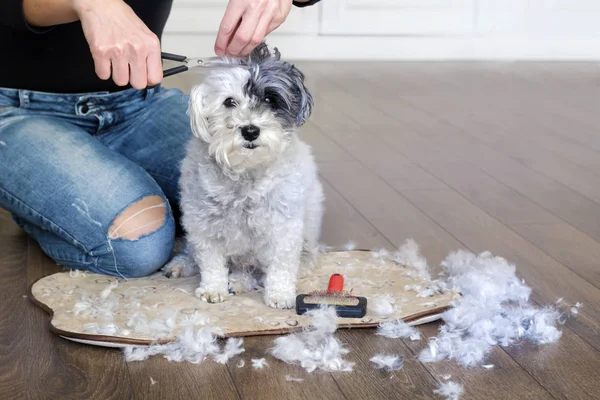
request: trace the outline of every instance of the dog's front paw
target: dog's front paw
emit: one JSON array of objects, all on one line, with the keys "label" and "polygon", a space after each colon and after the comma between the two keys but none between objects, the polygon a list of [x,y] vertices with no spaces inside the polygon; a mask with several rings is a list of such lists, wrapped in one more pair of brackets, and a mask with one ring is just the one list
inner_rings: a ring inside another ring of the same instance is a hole
[{"label": "dog's front paw", "polygon": [[175,256],[167,263],[163,269],[164,275],[168,278],[181,278],[188,277],[196,275],[199,271],[194,261],[188,256],[184,254],[180,254]]},{"label": "dog's front paw", "polygon": [[229,295],[227,288],[224,290],[220,290],[211,288],[207,288],[203,286],[199,286],[195,291],[195,295],[199,298],[210,303],[219,303],[225,301]]},{"label": "dog's front paw", "polygon": [[285,309],[294,308],[295,304],[296,296],[294,292],[279,292],[277,293],[273,293],[265,295],[265,302],[269,307],[279,309]]}]

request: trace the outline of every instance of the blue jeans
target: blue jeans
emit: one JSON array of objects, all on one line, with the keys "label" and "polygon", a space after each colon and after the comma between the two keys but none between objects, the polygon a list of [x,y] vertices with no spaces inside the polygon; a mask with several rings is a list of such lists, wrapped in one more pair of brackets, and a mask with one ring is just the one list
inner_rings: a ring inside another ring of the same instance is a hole
[{"label": "blue jeans", "polygon": [[[115,93],[54,94],[24,90],[0,89],[0,207],[9,211],[17,224],[40,245],[41,249],[57,263],[73,269],[87,270],[97,273],[126,277],[146,276],[157,271],[168,261],[174,245],[179,197],[178,183],[180,166],[191,131],[186,113],[188,96],[177,90],[158,86],[144,90],[131,89]],[[129,206],[148,196],[161,196],[166,211],[163,224],[153,231],[133,239],[115,238],[108,234],[114,220]]]}]

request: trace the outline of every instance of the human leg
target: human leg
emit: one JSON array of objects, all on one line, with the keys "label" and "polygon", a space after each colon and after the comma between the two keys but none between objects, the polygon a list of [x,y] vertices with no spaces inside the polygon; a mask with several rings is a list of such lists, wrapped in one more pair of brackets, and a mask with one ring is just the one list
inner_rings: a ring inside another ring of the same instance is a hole
[{"label": "human leg", "polygon": [[176,89],[167,89],[157,86],[143,104],[143,108],[139,108],[139,104],[133,104],[122,108],[117,112],[128,117],[122,117],[123,123],[118,124],[110,133],[99,135],[98,139],[111,149],[127,157],[146,170],[160,186],[169,200],[176,213],[179,202],[179,180],[181,164],[186,152],[186,147],[192,135],[187,109],[189,96]]},{"label": "human leg", "polygon": [[171,208],[163,191],[147,172],[129,159],[107,148],[87,131],[63,119],[37,113],[17,107],[3,107],[0,103],[0,206],[10,211],[18,224],[37,241],[46,254],[60,264],[73,268],[88,270],[99,273],[128,277],[147,275],[161,268],[170,256],[174,240],[174,222]]}]

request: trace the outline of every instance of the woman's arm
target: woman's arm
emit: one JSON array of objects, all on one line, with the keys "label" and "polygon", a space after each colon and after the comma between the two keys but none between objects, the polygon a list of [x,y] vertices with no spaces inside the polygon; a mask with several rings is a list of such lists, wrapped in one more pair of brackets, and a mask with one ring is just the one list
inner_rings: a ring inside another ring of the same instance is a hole
[{"label": "woman's arm", "polygon": [[22,3],[22,7],[25,21],[30,25],[34,27],[48,27],[72,22],[79,19],[75,8],[77,0],[3,0],[15,3]]},{"label": "woman's arm", "polygon": [[78,19],[73,7],[72,0],[2,0],[0,3],[0,24],[11,27],[11,28],[24,31],[29,30],[35,32],[46,32],[50,26],[58,24],[71,22]]}]

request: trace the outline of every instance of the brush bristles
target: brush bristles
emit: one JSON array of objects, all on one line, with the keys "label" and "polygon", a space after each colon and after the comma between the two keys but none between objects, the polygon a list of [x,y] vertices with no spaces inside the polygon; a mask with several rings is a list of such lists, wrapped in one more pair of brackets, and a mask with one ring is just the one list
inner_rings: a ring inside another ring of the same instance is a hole
[{"label": "brush bristles", "polygon": [[359,303],[359,299],[355,297],[338,296],[316,295],[312,295],[304,298],[304,304],[321,304],[334,305],[353,306],[357,306]]}]

